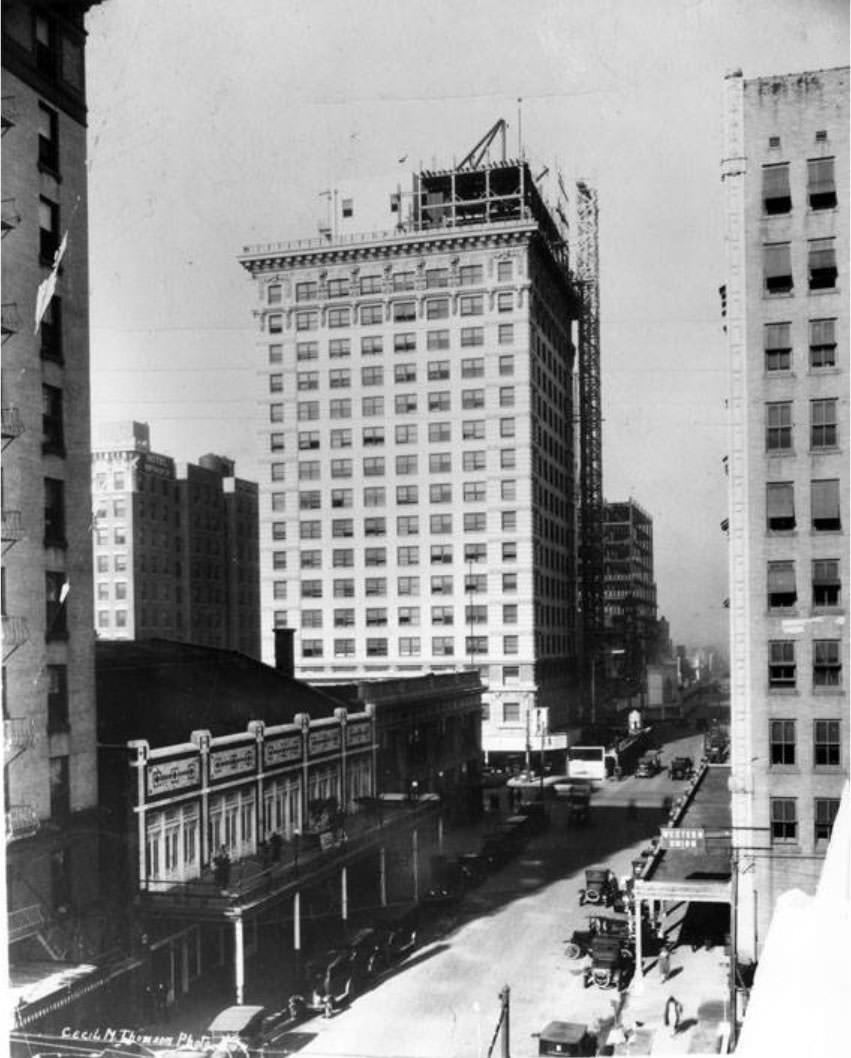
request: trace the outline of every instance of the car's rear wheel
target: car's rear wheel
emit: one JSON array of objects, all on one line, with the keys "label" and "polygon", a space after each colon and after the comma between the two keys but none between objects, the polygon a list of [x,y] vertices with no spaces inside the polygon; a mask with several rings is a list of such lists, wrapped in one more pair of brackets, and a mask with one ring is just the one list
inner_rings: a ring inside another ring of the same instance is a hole
[{"label": "car's rear wheel", "polygon": [[574,942],[569,942],[565,948],[565,956],[569,959],[574,960],[579,958],[582,952],[580,946]]}]

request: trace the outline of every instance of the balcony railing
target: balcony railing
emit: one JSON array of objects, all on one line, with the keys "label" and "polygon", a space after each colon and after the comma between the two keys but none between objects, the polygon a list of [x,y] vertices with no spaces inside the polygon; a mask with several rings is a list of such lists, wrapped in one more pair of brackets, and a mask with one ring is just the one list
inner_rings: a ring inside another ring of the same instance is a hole
[{"label": "balcony railing", "polygon": [[7,919],[8,927],[8,939],[10,944],[38,934],[45,923],[41,905],[35,904],[29,906],[9,911]]},{"label": "balcony railing", "polygon": [[19,117],[17,101],[16,97],[12,95],[2,96],[2,132],[3,134],[17,123]]},{"label": "balcony railing", "polygon": [[2,308],[0,318],[0,323],[2,331],[2,337],[4,340],[8,337],[16,333],[20,330],[22,325],[19,310],[16,302],[2,303]]},{"label": "balcony railing", "polygon": [[6,838],[8,842],[32,836],[39,830],[39,818],[31,805],[10,805],[6,811]]},{"label": "balcony railing", "polygon": [[6,757],[15,756],[34,745],[35,741],[35,726],[32,718],[25,717],[4,718],[4,750]]},{"label": "balcony railing", "polygon": [[13,197],[2,199],[2,235],[4,236],[9,231],[17,227],[21,221],[21,216],[16,207],[16,203]]},{"label": "balcony railing", "polygon": [[0,534],[3,544],[12,544],[24,538],[24,533],[21,512],[17,510],[2,509],[2,530]]},{"label": "balcony railing", "polygon": [[3,641],[3,659],[7,659],[13,652],[29,640],[29,630],[26,620],[21,617],[3,615],[2,621]]},{"label": "balcony railing", "polygon": [[2,437],[5,439],[12,439],[17,437],[23,432],[24,428],[23,422],[20,415],[19,408],[4,406],[1,413],[2,417]]}]

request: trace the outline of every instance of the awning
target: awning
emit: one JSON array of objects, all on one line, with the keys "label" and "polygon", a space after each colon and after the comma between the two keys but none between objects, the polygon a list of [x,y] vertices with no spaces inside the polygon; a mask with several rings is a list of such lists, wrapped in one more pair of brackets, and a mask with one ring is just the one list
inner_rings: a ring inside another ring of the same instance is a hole
[{"label": "awning", "polygon": [[102,968],[91,964],[69,964],[38,962],[17,965],[10,968],[10,984],[5,993],[11,1007],[9,1021],[19,1028],[34,1024],[49,1014],[62,1009],[120,976],[135,969],[143,964],[143,959],[136,957],[129,957]]}]

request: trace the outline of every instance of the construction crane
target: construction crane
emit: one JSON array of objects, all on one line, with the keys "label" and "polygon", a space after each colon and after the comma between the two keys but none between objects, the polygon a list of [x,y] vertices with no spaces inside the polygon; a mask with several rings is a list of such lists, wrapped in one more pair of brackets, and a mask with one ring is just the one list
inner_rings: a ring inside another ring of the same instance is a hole
[{"label": "construction crane", "polygon": [[[576,275],[581,298],[578,340],[579,417],[580,431],[580,577],[585,653],[592,671],[597,656],[602,648],[602,636],[604,628],[604,579],[601,392],[600,370],[599,287],[598,207],[596,191],[583,181],[577,181],[577,220]],[[593,686],[593,675],[588,684]]]},{"label": "construction crane", "polygon": [[467,169],[474,170],[480,168],[485,157],[489,157],[490,148],[498,133],[501,133],[501,161],[506,162],[506,138],[507,122],[501,118],[492,126],[455,168],[460,171]]}]

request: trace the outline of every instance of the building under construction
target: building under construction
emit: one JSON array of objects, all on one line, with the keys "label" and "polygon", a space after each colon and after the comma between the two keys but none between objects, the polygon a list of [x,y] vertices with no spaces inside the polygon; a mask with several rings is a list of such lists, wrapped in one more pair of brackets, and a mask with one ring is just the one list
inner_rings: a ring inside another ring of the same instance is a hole
[{"label": "building under construction", "polygon": [[[260,426],[267,470],[261,474],[261,554],[263,657],[272,661],[274,628],[296,630],[296,672],[302,679],[325,683],[476,667],[488,689],[482,735],[485,753],[536,753],[559,742],[548,735],[579,724],[588,699],[583,687],[584,614],[591,632],[602,626],[602,545],[580,548],[580,535],[602,524],[596,255],[596,199],[584,184],[578,188],[581,258],[572,269],[568,253],[567,198],[560,178],[549,205],[526,158],[505,159],[505,122],[498,122],[463,160],[449,169],[417,171],[410,191],[389,194],[387,231],[354,232],[356,201],[334,197],[334,216],[319,238],[245,248],[239,260],[256,281],[260,327],[257,358],[263,380]],[[503,148],[496,162],[490,156],[501,135]]]}]

